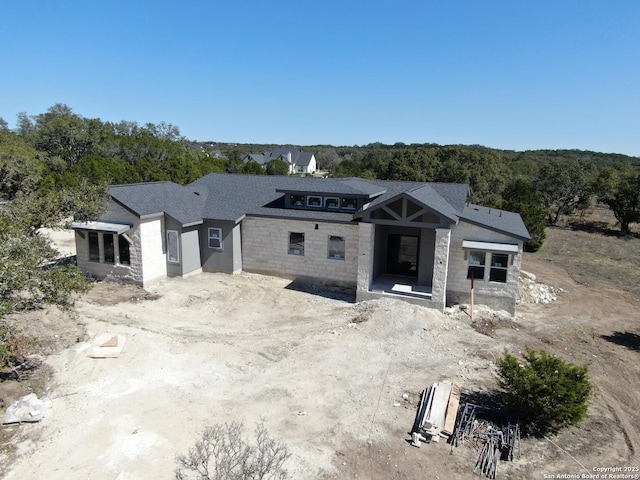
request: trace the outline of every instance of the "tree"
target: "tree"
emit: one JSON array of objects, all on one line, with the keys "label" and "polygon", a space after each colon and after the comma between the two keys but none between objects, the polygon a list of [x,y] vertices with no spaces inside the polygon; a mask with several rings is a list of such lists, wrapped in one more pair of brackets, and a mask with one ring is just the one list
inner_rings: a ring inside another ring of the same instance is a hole
[{"label": "tree", "polygon": [[20,195],[28,194],[34,191],[46,169],[46,167],[39,154],[24,138],[10,131],[0,131],[0,200],[12,200]]},{"label": "tree", "polygon": [[78,220],[86,220],[99,217],[106,207],[106,188],[83,182],[78,189],[44,191],[40,190],[28,195],[22,195],[9,202],[0,205],[0,317],[7,313],[40,308],[46,304],[54,304],[63,307],[70,305],[70,293],[87,291],[89,285],[88,280],[75,265],[62,265],[55,262],[58,254],[38,232],[41,227],[59,227],[71,218]]},{"label": "tree", "polygon": [[361,170],[359,164],[353,160],[345,159],[333,170],[332,175],[334,177],[353,177],[358,176]]},{"label": "tree", "polygon": [[244,423],[238,422],[219,424],[205,428],[200,438],[187,454],[178,456],[177,461],[179,466],[176,470],[176,480],[196,479],[201,480],[283,480],[288,478],[288,473],[284,468],[284,464],[290,456],[287,446],[271,438],[264,426],[260,424],[256,427],[255,436],[256,446],[250,445],[243,440]]},{"label": "tree", "polygon": [[539,195],[534,189],[531,183],[523,179],[516,179],[509,183],[502,194],[502,209],[519,213],[532,239],[524,246],[530,251],[537,251],[542,245],[546,235],[545,231],[546,221],[546,212]]},{"label": "tree", "polygon": [[620,231],[624,234],[630,234],[630,224],[636,222],[640,222],[640,174],[632,170],[627,166],[618,168],[606,167],[599,174],[596,181],[595,189],[597,192],[599,201],[608,205],[620,225]]},{"label": "tree", "polygon": [[592,177],[595,171],[595,164],[589,160],[570,159],[562,161],[551,161],[542,167],[533,181],[534,188],[540,195],[544,205],[548,212],[549,224],[556,225],[561,215],[570,215],[580,205],[586,205],[591,194],[591,185]]},{"label": "tree", "polygon": [[330,172],[339,165],[342,160],[334,148],[324,148],[315,155],[317,162],[318,170],[322,170]]},{"label": "tree", "polygon": [[275,159],[270,161],[266,165],[266,175],[289,175],[289,164],[281,159]]},{"label": "tree", "polygon": [[241,172],[241,173],[245,174],[260,175],[265,175],[266,173],[264,168],[256,162],[252,161],[251,161],[243,165]]},{"label": "tree", "polygon": [[505,402],[518,416],[521,423],[541,433],[557,429],[580,422],[585,418],[592,389],[589,379],[587,366],[576,366],[543,350],[536,351],[527,347],[523,363],[510,354],[506,350],[498,362],[499,383],[504,392]]}]

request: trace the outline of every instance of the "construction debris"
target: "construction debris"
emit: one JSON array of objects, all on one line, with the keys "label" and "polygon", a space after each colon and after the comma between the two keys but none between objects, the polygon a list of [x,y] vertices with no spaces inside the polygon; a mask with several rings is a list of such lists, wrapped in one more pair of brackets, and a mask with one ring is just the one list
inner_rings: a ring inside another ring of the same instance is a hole
[{"label": "construction debris", "polygon": [[441,436],[448,438],[452,433],[457,413],[459,401],[460,389],[459,384],[446,380],[439,383],[435,383],[430,387],[426,388],[423,392],[420,405],[418,410],[412,431],[412,445],[419,447],[421,441],[428,442],[437,442]]},{"label": "construction debris", "polygon": [[479,450],[479,454],[473,472],[477,471],[489,478],[496,478],[498,459],[513,461],[514,456],[519,455],[520,429],[518,424],[509,422],[505,425],[500,426],[489,418],[500,417],[498,413],[485,407],[467,402],[462,409],[455,433],[451,438],[451,451],[460,444],[467,442]]},{"label": "construction debris", "polygon": [[448,438],[451,444],[451,454],[455,447],[466,442],[480,451],[473,471],[492,479],[496,478],[498,464],[500,459],[513,461],[515,455],[519,455],[520,429],[518,424],[509,422],[504,425],[500,412],[469,402],[460,405],[460,387],[456,382],[444,381],[433,385],[424,390],[411,434],[411,445],[419,448],[422,442],[437,442],[441,437]]},{"label": "construction debris", "polygon": [[118,358],[120,355],[124,346],[126,339],[125,335],[106,332],[96,336],[91,342],[90,346],[86,352],[86,356],[92,358]]},{"label": "construction debris", "polygon": [[3,424],[7,424],[27,422],[37,422],[43,419],[48,409],[47,404],[38,398],[35,393],[31,393],[22,397],[7,408],[3,422]]}]

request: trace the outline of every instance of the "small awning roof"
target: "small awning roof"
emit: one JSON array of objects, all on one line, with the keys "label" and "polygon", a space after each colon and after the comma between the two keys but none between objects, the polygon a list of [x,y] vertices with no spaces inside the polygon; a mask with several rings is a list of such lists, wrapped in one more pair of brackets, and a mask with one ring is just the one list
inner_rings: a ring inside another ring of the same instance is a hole
[{"label": "small awning roof", "polygon": [[462,244],[462,248],[465,249],[483,251],[497,252],[502,253],[517,254],[519,250],[518,244],[511,244],[479,241],[463,240]]},{"label": "small awning roof", "polygon": [[87,230],[114,233],[121,234],[125,232],[131,228],[130,224],[115,223],[111,222],[105,222],[90,221],[86,222],[71,222],[71,228],[77,230]]}]

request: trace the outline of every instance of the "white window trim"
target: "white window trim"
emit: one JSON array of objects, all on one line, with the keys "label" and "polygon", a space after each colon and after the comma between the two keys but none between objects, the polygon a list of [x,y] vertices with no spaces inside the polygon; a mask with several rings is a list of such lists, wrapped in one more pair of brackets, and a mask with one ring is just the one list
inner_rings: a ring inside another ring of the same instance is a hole
[{"label": "white window trim", "polygon": [[[210,249],[219,250],[223,250],[222,228],[216,227],[209,227],[208,230],[208,246]],[[211,246],[211,240],[214,240],[212,239],[217,239],[219,242],[219,247]],[[211,236],[212,231],[216,231],[217,230],[218,232],[218,237],[216,238]]]},{"label": "white window trim", "polygon": [[[175,230],[167,230],[166,234],[167,246],[167,261],[170,263],[180,263],[180,249],[179,232]],[[176,258],[172,259],[170,256],[170,235],[172,235],[175,234],[176,252]]]}]

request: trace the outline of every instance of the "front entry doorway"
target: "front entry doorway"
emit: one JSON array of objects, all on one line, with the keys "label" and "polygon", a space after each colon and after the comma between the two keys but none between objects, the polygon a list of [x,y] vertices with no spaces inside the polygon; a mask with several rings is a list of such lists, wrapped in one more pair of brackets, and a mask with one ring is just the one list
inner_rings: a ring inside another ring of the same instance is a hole
[{"label": "front entry doorway", "polygon": [[418,264],[419,242],[419,237],[415,236],[394,234],[389,234],[388,239],[387,273],[393,275],[418,276]]}]

